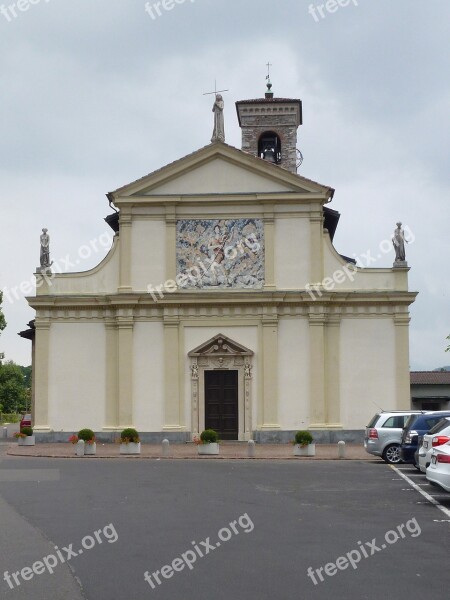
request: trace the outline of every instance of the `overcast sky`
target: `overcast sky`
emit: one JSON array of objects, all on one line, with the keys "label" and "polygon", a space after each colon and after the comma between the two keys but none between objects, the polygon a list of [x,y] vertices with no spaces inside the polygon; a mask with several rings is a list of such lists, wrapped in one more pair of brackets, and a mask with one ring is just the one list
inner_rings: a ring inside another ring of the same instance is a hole
[{"label": "overcast sky", "polygon": [[[271,61],[274,95],[303,99],[304,125],[300,128],[298,144],[305,158],[299,174],[337,189],[331,207],[342,213],[335,241],[336,250],[348,256],[379,255],[379,243],[391,237],[398,219],[408,226],[416,240],[407,247],[411,290],[420,292],[411,310],[411,369],[426,370],[450,364],[445,339],[450,332],[449,148],[450,68],[450,2],[446,0],[350,0],[348,6],[328,5],[334,13],[323,7],[325,1],[291,0],[166,0],[168,10],[140,0],[39,0],[27,5],[21,0],[24,10],[4,8],[0,15],[0,206],[1,232],[0,287],[10,290],[2,305],[8,324],[0,339],[0,349],[10,359],[25,365],[31,363],[31,344],[16,335],[34,315],[21,294],[17,300],[13,288],[33,279],[32,274],[39,263],[39,237],[42,226],[50,229],[52,258],[62,267],[69,261],[77,266],[68,270],[85,270],[97,264],[107,252],[104,233],[110,231],[103,219],[110,211],[105,194],[209,143],[212,130],[211,96],[201,95],[214,89],[215,77],[220,88],[227,88],[225,115],[227,142],[240,148],[240,134],[234,104],[236,100],[261,97],[265,89],[266,62]],[[391,267],[395,256],[392,250],[370,266]]]}]

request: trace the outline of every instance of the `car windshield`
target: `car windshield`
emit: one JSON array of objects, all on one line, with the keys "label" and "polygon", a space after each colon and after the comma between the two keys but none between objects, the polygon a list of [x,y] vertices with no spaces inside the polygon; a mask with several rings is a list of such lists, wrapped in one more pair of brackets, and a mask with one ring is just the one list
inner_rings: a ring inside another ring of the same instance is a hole
[{"label": "car windshield", "polygon": [[442,419],[427,433],[431,434],[435,434],[438,433],[450,425],[450,417],[446,417]]},{"label": "car windshield", "polygon": [[377,422],[380,416],[379,414],[376,414],[372,419],[367,426],[367,428],[373,428]]}]

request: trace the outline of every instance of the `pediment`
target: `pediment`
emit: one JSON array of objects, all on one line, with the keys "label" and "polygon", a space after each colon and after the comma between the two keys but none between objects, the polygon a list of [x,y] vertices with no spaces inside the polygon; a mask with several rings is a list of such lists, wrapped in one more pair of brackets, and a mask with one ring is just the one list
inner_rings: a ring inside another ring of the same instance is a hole
[{"label": "pediment", "polygon": [[253,356],[254,352],[242,345],[221,334],[218,334],[209,340],[188,353],[188,357],[215,356]]},{"label": "pediment", "polygon": [[223,143],[214,143],[201,149],[134,182],[108,194],[109,199],[113,201],[137,199],[144,201],[146,197],[176,196],[232,194],[278,193],[317,194],[327,197],[332,196],[332,189],[292,173],[280,167]]}]

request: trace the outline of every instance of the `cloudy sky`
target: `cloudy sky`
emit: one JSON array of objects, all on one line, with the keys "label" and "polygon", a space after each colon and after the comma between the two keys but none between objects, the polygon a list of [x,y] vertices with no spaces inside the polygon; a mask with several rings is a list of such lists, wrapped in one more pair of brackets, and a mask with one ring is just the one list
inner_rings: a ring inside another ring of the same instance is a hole
[{"label": "cloudy sky", "polygon": [[[96,265],[106,253],[108,228],[102,219],[110,212],[105,194],[209,143],[212,127],[211,96],[202,96],[215,86],[227,88],[225,113],[227,142],[240,148],[240,134],[233,102],[264,95],[266,64],[270,59],[275,95],[303,99],[304,119],[298,144],[305,158],[299,174],[337,189],[332,206],[342,214],[334,244],[345,255],[379,254],[379,243],[390,238],[399,219],[412,230],[414,241],[407,249],[411,289],[420,293],[411,310],[411,368],[427,370],[450,364],[450,356],[444,352],[446,335],[450,333],[449,145],[450,71],[449,33],[450,3],[446,0],[349,0],[347,7],[316,0],[168,0],[164,2],[137,0],[38,0],[0,5],[0,213],[1,225],[0,288],[5,289],[3,308],[8,324],[0,339],[0,351],[21,364],[30,364],[30,344],[16,335],[34,315],[17,286],[25,290],[39,261],[39,237],[42,226],[50,229],[52,257],[63,269],[70,261],[80,271]],[[371,266],[390,267],[395,257],[392,250]]]}]

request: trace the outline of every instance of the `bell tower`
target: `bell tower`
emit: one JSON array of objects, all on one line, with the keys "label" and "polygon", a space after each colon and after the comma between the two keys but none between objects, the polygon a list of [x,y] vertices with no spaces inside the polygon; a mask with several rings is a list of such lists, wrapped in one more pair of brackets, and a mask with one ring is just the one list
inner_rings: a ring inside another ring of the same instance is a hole
[{"label": "bell tower", "polygon": [[267,84],[267,90],[264,98],[238,101],[236,106],[239,123],[242,130],[242,150],[297,174],[297,131],[302,122],[302,102],[298,99],[275,98],[272,89],[272,85],[269,80]]}]

